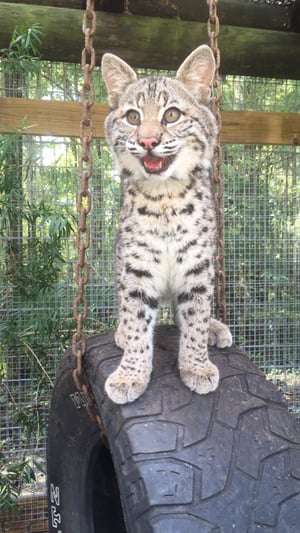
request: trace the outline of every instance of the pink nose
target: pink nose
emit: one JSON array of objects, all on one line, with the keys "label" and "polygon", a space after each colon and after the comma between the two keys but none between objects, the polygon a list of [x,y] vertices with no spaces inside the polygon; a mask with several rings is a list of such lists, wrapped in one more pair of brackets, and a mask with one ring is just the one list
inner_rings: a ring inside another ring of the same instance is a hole
[{"label": "pink nose", "polygon": [[154,137],[140,137],[138,141],[141,146],[146,150],[151,150],[156,147],[159,143],[160,142],[158,138]]}]

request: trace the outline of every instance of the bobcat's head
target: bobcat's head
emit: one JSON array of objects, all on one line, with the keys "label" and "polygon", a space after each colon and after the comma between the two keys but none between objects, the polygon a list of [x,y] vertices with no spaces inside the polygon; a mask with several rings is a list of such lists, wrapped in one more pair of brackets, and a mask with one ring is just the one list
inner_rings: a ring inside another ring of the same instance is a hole
[{"label": "bobcat's head", "polygon": [[215,69],[215,61],[210,48],[204,44],[191,53],[179,68],[175,77],[153,77],[138,79],[136,74],[129,65],[115,55],[105,54],[102,60],[102,72],[108,91],[108,101],[111,111],[105,122],[106,136],[121,170],[136,180],[165,180],[171,178],[177,180],[187,179],[199,165],[208,169],[211,163],[217,132],[216,120],[207,106],[211,96],[211,86]]}]

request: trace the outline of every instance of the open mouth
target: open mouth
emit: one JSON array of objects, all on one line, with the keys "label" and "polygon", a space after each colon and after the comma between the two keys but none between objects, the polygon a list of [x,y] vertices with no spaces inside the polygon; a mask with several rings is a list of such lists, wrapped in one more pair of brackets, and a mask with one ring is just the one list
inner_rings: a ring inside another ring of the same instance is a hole
[{"label": "open mouth", "polygon": [[163,172],[167,170],[167,169],[174,160],[176,156],[168,156],[164,158],[158,157],[151,155],[146,155],[142,160],[143,165],[147,172],[155,174],[158,174]]}]

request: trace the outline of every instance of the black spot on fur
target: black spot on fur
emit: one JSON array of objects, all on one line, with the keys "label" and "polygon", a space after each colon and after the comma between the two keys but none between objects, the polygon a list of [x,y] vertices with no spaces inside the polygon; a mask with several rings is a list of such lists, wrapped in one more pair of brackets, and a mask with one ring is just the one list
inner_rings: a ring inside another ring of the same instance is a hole
[{"label": "black spot on fur", "polygon": [[193,296],[194,295],[190,292],[183,292],[179,294],[177,298],[178,304],[186,303],[187,302],[191,300],[192,300]]},{"label": "black spot on fur", "polygon": [[181,208],[180,214],[192,214],[194,211],[194,205],[192,203],[188,203],[182,210]]},{"label": "black spot on fur", "polygon": [[138,213],[145,216],[159,218],[160,214],[156,212],[149,210],[148,210],[147,206],[143,206],[143,207],[138,208]]},{"label": "black spot on fur", "polygon": [[[125,177],[131,177],[133,175],[132,171],[128,170],[130,169],[124,168],[122,170],[122,175]],[[128,191],[130,195],[132,190],[132,189],[129,189]],[[133,195],[135,196],[135,192]]]},{"label": "black spot on fur", "polygon": [[178,295],[177,300],[179,305],[187,302],[193,300],[195,294],[205,294],[207,290],[207,288],[203,285],[197,285],[199,286],[195,286],[188,292],[183,292]]},{"label": "black spot on fur", "polygon": [[141,300],[144,304],[148,305],[151,309],[156,309],[158,306],[158,299],[147,295],[143,290],[134,290],[129,292],[129,297],[133,298],[134,299]]},{"label": "black spot on fur", "polygon": [[196,275],[197,275],[201,273],[209,267],[210,263],[211,262],[207,259],[206,259],[191,269],[188,270],[185,274],[185,276]]},{"label": "black spot on fur", "polygon": [[138,209],[139,214],[144,215],[148,214],[147,213],[147,208],[148,207],[144,206],[139,208]]},{"label": "black spot on fur", "polygon": [[147,248],[147,244],[144,242],[138,241],[136,242],[137,246],[138,246],[142,248]]},{"label": "black spot on fur", "polygon": [[191,247],[197,245],[197,239],[191,239],[193,240],[189,241],[186,245],[182,247],[179,251],[180,255],[181,253],[183,254]]},{"label": "black spot on fur", "polygon": [[198,285],[200,286],[196,286],[192,288],[192,293],[195,294],[205,294],[207,292],[207,288],[203,285]]},{"label": "black spot on fur", "polygon": [[140,278],[144,277],[148,278],[152,278],[152,275],[148,270],[136,269],[133,267],[128,263],[126,263],[125,268],[127,273],[129,273],[133,274],[137,277]]},{"label": "black spot on fur", "polygon": [[164,195],[162,194],[154,196],[151,195],[144,192],[143,191],[143,196],[146,200],[150,200],[154,202],[161,201],[163,199]]},{"label": "black spot on fur", "polygon": [[202,192],[199,191],[195,193],[195,198],[199,199],[197,200],[202,200],[203,196]]}]

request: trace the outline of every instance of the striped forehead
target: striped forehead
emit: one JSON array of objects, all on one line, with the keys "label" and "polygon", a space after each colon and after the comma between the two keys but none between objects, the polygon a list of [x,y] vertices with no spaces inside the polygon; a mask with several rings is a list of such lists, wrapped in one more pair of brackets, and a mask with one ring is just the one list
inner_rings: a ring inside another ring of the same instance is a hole
[{"label": "striped forehead", "polygon": [[158,78],[152,77],[146,79],[140,80],[139,85],[136,89],[137,89],[136,96],[136,103],[138,107],[143,108],[146,106],[153,104],[160,107],[165,107],[169,100],[170,94],[167,88],[167,80],[163,78]]}]

